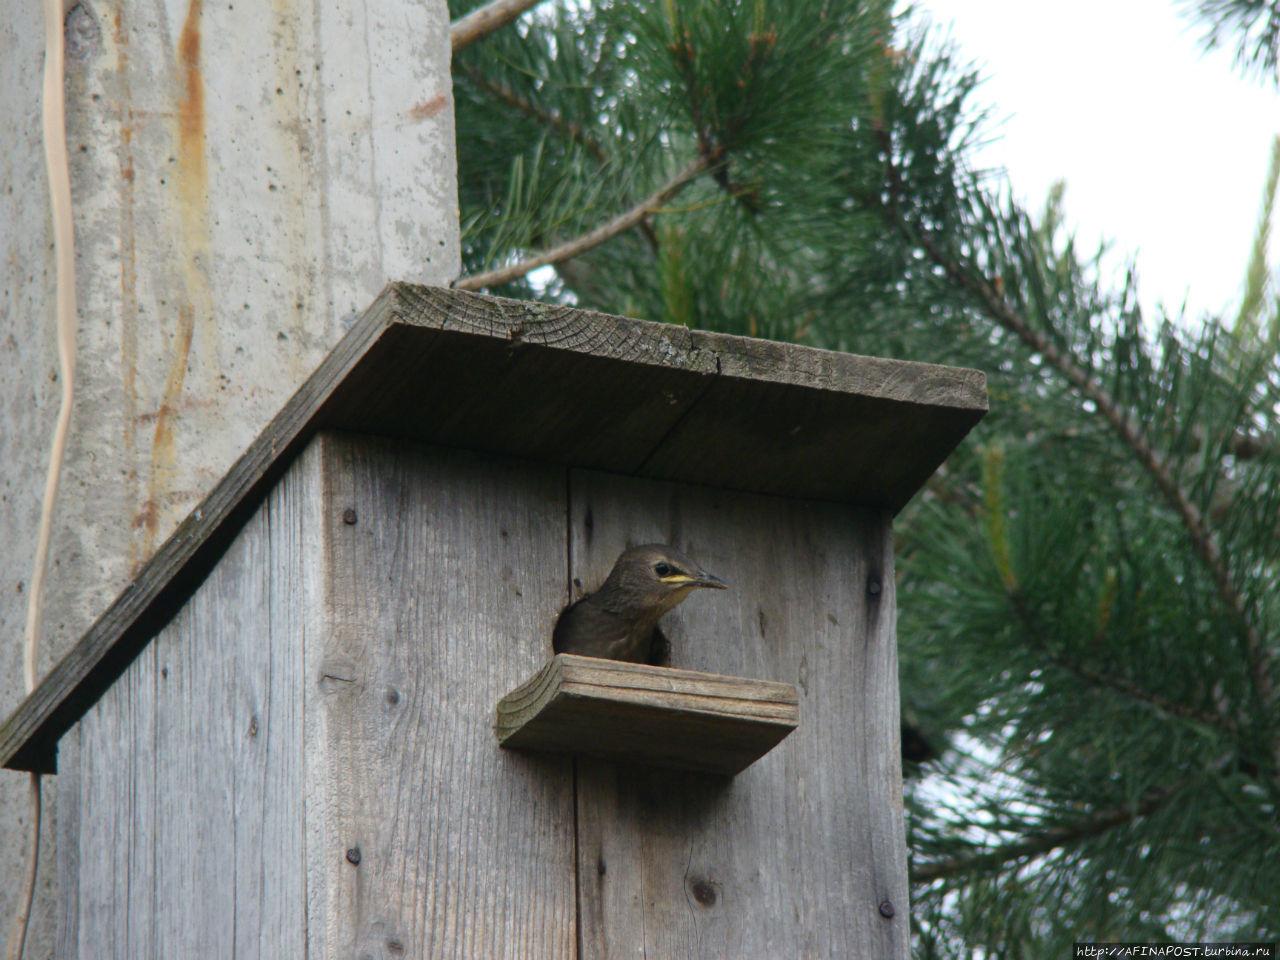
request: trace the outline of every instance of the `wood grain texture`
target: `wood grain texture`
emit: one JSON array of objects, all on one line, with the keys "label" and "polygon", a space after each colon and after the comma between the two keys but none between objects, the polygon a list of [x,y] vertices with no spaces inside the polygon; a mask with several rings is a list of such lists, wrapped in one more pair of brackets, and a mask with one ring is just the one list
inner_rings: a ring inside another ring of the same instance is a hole
[{"label": "wood grain texture", "polygon": [[307,671],[313,698],[308,735],[314,805],[308,804],[308,880],[310,949],[320,957],[561,958],[572,956],[574,937],[573,796],[570,763],[562,758],[530,758],[499,749],[492,735],[492,709],[498,698],[546,660],[553,621],[566,600],[564,469],[368,438],[325,435],[325,593],[332,623],[307,639]]},{"label": "wood grain texture", "polygon": [[[977,371],[846,354],[612,316],[564,307],[407,286],[400,288],[398,316],[406,325],[438,333],[426,351],[413,344],[416,333],[406,328],[401,356],[415,365],[412,374],[391,380],[375,402],[353,406],[346,428],[377,433],[393,430],[437,442],[603,469],[750,490],[900,508],[986,411],[985,377]],[[395,383],[412,384],[411,399]]]},{"label": "wood grain texture", "polygon": [[302,956],[306,951],[303,803],[302,633],[279,612],[302,608],[303,565],[309,552],[301,536],[308,500],[305,478],[314,463],[304,455],[254,515],[198,591],[85,716],[74,732],[60,784],[60,956],[135,958],[168,956],[239,957]]},{"label": "wood grain texture", "polygon": [[391,284],[188,519],[184,521],[133,582],[0,728],[0,765],[53,772],[57,740],[110,685],[190,596],[297,452],[318,429],[338,428],[665,479],[899,509],[986,411],[985,377],[976,371],[853,356],[471,293]]},{"label": "wood grain texture", "polygon": [[82,728],[77,724],[62,739],[59,749],[64,764],[57,780],[57,793],[54,800],[56,812],[56,868],[57,898],[55,920],[55,958],[73,958],[78,956],[79,940],[79,904],[81,826],[79,772],[79,747]]},{"label": "wood grain texture", "polygon": [[772,749],[796,727],[799,719],[796,689],[789,684],[557,653],[537,674],[497,702],[495,733],[503,747],[522,750],[578,754],[627,763],[671,767],[727,775],[736,774]]},{"label": "wood grain texture", "polygon": [[[663,619],[675,667],[771,678],[796,684],[806,722],[779,746],[731,781],[694,774],[646,770],[578,760],[579,864],[582,957],[823,958],[908,957],[906,857],[898,745],[898,709],[892,550],[889,519],[885,512],[575,471],[571,475],[571,566],[586,590],[598,584],[627,543],[668,541],[727,579],[730,590],[692,598]],[[878,912],[884,900],[895,906],[892,920]]]}]

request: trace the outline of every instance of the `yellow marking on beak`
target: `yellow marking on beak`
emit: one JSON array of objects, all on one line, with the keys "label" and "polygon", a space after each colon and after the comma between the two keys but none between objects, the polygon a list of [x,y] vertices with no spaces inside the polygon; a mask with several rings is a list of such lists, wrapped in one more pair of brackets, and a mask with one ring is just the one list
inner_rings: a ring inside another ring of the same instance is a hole
[{"label": "yellow marking on beak", "polygon": [[676,584],[697,582],[695,578],[683,573],[675,573],[659,579],[664,583]]},{"label": "yellow marking on beak", "polygon": [[660,582],[675,585],[698,587],[707,587],[719,589],[727,589],[727,584],[719,578],[709,574],[701,576],[693,576],[681,573],[677,573],[660,578]]}]

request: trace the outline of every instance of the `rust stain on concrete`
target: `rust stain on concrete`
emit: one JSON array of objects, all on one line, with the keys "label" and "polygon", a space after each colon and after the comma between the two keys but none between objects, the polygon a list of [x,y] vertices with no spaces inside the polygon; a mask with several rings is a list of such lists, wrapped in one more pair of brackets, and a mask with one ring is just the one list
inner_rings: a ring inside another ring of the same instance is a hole
[{"label": "rust stain on concrete", "polygon": [[191,0],[179,43],[179,64],[182,82],[182,94],[178,104],[180,177],[184,202],[199,203],[205,197],[206,171],[204,148],[204,84],[200,61],[201,47],[200,18],[204,0]]},{"label": "rust stain on concrete", "polygon": [[[156,417],[152,453],[150,495],[146,503],[152,505],[144,523],[144,556],[151,557],[159,530],[160,515],[154,504],[170,502],[172,481],[176,463],[176,437],[174,427],[175,406],[167,401],[160,408]],[[195,327],[194,310],[189,303],[178,308],[179,328],[174,351],[162,394],[166,399],[179,397],[182,391]]]},{"label": "rust stain on concrete", "polygon": [[423,103],[416,105],[407,112],[407,116],[410,121],[415,123],[424,121],[446,109],[450,103],[447,94],[441,93]]},{"label": "rust stain on concrete", "polygon": [[[119,174],[120,290],[121,369],[123,374],[123,444],[127,503],[134,504],[139,500],[136,427],[133,421],[137,407],[137,323],[138,310],[135,213],[136,191],[133,149],[134,126],[130,65],[129,33],[124,26],[122,5],[116,8],[112,20],[112,40],[116,55],[116,69],[120,82]],[[137,538],[129,537],[127,559],[129,576],[134,575],[142,564]]]},{"label": "rust stain on concrete", "polygon": [[142,559],[150,557],[160,536],[169,533],[163,506],[172,502],[172,493],[181,476],[177,462],[177,433],[176,414],[180,407],[197,323],[211,323],[213,304],[209,274],[208,183],[204,78],[201,67],[201,16],[204,0],[191,0],[178,44],[179,94],[177,105],[177,141],[178,239],[181,249],[180,278],[185,288],[185,301],[176,308],[178,326],[155,422],[149,475],[148,496],[139,515],[144,532]]},{"label": "rust stain on concrete", "polygon": [[172,417],[194,410],[217,407],[217,402],[212,398],[202,398],[188,394],[183,397],[180,409],[166,405],[152,411],[145,411],[134,414],[134,423],[140,426],[153,424],[162,416]]},{"label": "rust stain on concrete", "polygon": [[198,489],[185,489],[169,492],[160,502],[149,500],[142,503],[139,510],[134,514],[133,523],[134,528],[145,528],[158,522],[160,510],[165,507],[174,504],[185,504],[202,497],[202,491]]}]

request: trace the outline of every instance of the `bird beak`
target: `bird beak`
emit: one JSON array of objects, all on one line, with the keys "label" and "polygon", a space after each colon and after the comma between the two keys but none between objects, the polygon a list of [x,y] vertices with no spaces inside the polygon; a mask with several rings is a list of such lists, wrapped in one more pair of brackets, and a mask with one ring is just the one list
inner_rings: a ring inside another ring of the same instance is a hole
[{"label": "bird beak", "polygon": [[700,571],[694,575],[678,573],[662,578],[660,582],[682,587],[698,587],[720,589],[727,589],[728,584],[720,578],[704,571]]},{"label": "bird beak", "polygon": [[721,589],[727,589],[728,585],[725,581],[718,577],[702,571],[695,577],[691,577],[689,581],[692,586],[699,587]]}]

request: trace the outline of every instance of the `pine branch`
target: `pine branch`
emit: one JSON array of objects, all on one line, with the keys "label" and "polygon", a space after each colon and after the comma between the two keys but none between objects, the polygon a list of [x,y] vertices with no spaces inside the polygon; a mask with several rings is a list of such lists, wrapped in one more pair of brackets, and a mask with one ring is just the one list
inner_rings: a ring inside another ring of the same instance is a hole
[{"label": "pine branch", "polygon": [[451,52],[456,53],[510,23],[542,0],[491,0],[493,1],[475,10],[453,22],[450,27]]},{"label": "pine branch", "polygon": [[[892,161],[893,147],[888,131],[880,127],[876,133],[886,160],[888,203],[872,200],[909,242],[918,243],[927,255],[958,287],[976,298],[986,315],[1040,356],[1090,401],[1154,481],[1158,489],[1185,527],[1194,549],[1209,572],[1221,600],[1242,633],[1250,680],[1263,715],[1272,716],[1275,708],[1275,689],[1272,681],[1273,661],[1262,635],[1249,616],[1242,594],[1232,577],[1215,534],[1167,466],[1112,396],[1070,357],[1014,310],[990,281],[965,271],[959,262],[945,254],[925,231],[914,231],[898,210],[904,184],[899,167]],[[1280,733],[1271,736],[1271,752],[1274,766],[1280,773]]]},{"label": "pine branch", "polygon": [[[725,193],[736,200],[752,215],[760,212],[759,186],[737,184],[731,179],[725,142],[716,136],[710,124],[705,121],[700,89],[694,66],[696,54],[687,30],[681,29],[682,38],[672,43],[669,48],[677,61],[688,96],[688,106],[699,153],[708,160],[713,179]],[[757,41],[753,36],[752,53],[753,58],[757,50]],[[742,69],[749,73],[750,61]],[[744,111],[749,111],[749,106],[744,105]]]},{"label": "pine branch", "polygon": [[469,65],[462,64],[457,66],[481,90],[497,101],[525,117],[550,129],[559,135],[584,148],[592,157],[603,165],[609,164],[609,156],[599,142],[578,124],[568,120],[557,112],[544,109],[508,87],[485,77]]},{"label": "pine branch", "polygon": [[1209,725],[1228,733],[1238,732],[1238,725],[1229,718],[1213,713],[1196,709],[1145,689],[1126,677],[1101,672],[1059,653],[1046,651],[1048,656],[1057,664],[1089,683],[1114,689],[1133,698],[1147,703],[1168,714]]},{"label": "pine branch", "polygon": [[559,263],[580,255],[643,223],[646,217],[656,212],[712,165],[707,158],[700,156],[642,202],[597,228],[550,250],[514,264],[458,280],[454,285],[459,290],[474,290],[501,285],[520,278],[540,267]]},{"label": "pine branch", "polygon": [[[1019,587],[1011,565],[1010,553],[1003,527],[999,520],[1002,510],[999,500],[1000,458],[997,448],[990,448],[984,472],[987,529],[1010,607],[1034,646],[1053,662],[1091,685],[1110,688],[1152,706],[1169,715],[1207,724],[1234,735],[1238,728],[1236,722],[1227,716],[1194,708],[1147,689],[1127,677],[1105,672],[1081,663],[1057,649],[1050,641]],[[979,516],[975,502],[971,517],[976,520]],[[1100,640],[1102,627],[1094,639]]]},{"label": "pine branch", "polygon": [[[468,65],[458,66],[477,87],[495,100],[527,118],[546,127],[566,139],[582,147],[603,167],[609,167],[611,158],[600,142],[578,124],[563,117],[560,113],[548,110],[534,103],[509,87],[487,78]],[[652,249],[656,251],[659,247],[657,236],[647,218],[638,225]]]},{"label": "pine branch", "polygon": [[[975,296],[988,316],[1042,357],[1085,397],[1092,401],[1099,412],[1153,480],[1186,529],[1195,550],[1208,570],[1221,599],[1242,632],[1251,680],[1263,712],[1270,715],[1275,702],[1271,656],[1259,631],[1248,615],[1243,597],[1227,566],[1217,538],[1170,470],[1110,394],[1071,358],[1015,311],[985,278],[975,277],[945,253],[926,235],[912,236],[935,264],[962,289]],[[1280,741],[1276,741],[1273,752],[1280,762]]]},{"label": "pine branch", "polygon": [[[1249,461],[1262,458],[1273,458],[1280,454],[1280,439],[1273,435],[1243,432],[1236,432],[1224,440],[1224,452],[1228,453],[1240,461]],[[1185,448],[1188,453],[1198,453],[1205,447],[1205,430],[1199,427],[1193,427],[1186,439]]]},{"label": "pine branch", "polygon": [[910,872],[910,881],[916,885],[955,875],[994,870],[1013,860],[1041,856],[1057,849],[1077,843],[1150,815],[1185,786],[1185,782],[1171,787],[1158,788],[1149,792],[1142,802],[1132,807],[1127,806],[1114,808],[1077,822],[1048,830],[982,853],[954,857],[915,867]]},{"label": "pine branch", "polygon": [[[932,261],[961,289],[976,297],[987,316],[1038,354],[1088,398],[1151,477],[1188,532],[1194,548],[1209,571],[1221,599],[1243,632],[1251,681],[1264,712],[1270,713],[1276,697],[1271,679],[1272,660],[1259,631],[1249,618],[1242,597],[1228,569],[1216,538],[1201,514],[1147,441],[1105,389],[1010,306],[990,282],[965,271],[958,262],[945,254],[927,234],[914,232],[897,211],[903,183],[898,167],[890,161],[887,167],[889,182],[889,203],[884,209],[907,239],[920,245]],[[891,156],[891,145],[886,131],[879,131],[883,151]],[[1273,754],[1280,766],[1280,739],[1273,741]]]},{"label": "pine branch", "polygon": [[982,495],[962,478],[952,476],[944,462],[925,482],[926,489],[934,494],[943,502],[963,511],[972,520],[979,520]]},{"label": "pine branch", "polygon": [[1015,590],[1008,593],[1011,606],[1032,641],[1052,661],[1088,683],[1113,689],[1152,706],[1167,714],[1206,724],[1229,733],[1236,733],[1239,727],[1231,718],[1214,713],[1200,710],[1149,690],[1126,677],[1104,672],[1085,665],[1053,649],[1041,630],[1024,597]]}]

